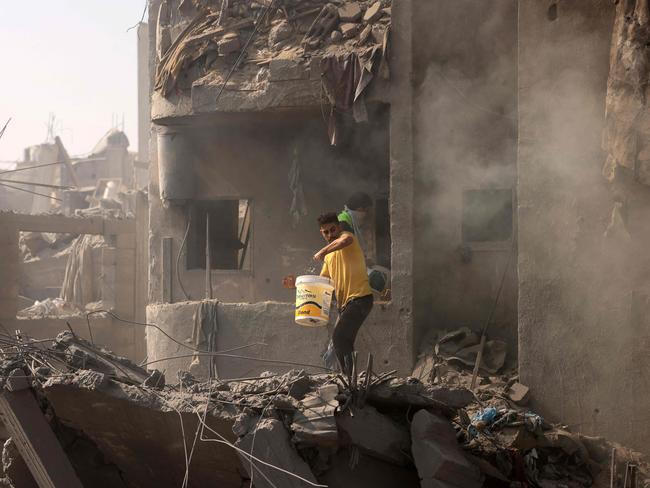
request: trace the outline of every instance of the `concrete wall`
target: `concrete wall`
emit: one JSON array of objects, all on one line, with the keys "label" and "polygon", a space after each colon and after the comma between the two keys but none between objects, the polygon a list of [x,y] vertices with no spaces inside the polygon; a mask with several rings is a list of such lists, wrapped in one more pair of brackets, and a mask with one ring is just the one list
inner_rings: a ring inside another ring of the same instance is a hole
[{"label": "concrete wall", "polygon": [[600,173],[605,157],[599,146],[603,124],[610,44],[615,5],[607,0],[566,0],[557,2],[555,13],[546,1],[526,0],[520,2],[518,211],[519,217],[519,353],[521,381],[532,387],[534,406],[552,420],[559,420],[582,432],[602,435],[648,452],[646,433],[650,425],[650,384],[648,378],[648,328],[650,285],[647,245],[650,235],[648,192],[631,184],[625,224],[629,234],[620,231],[605,238],[614,202],[613,192]]},{"label": "concrete wall", "polygon": [[[265,344],[234,351],[228,354],[252,357],[258,360],[218,357],[216,362],[220,378],[232,378],[256,376],[265,371],[286,371],[297,368],[307,369],[313,372],[323,372],[321,355],[327,348],[331,327],[308,328],[294,324],[294,304],[271,302],[261,302],[254,304],[238,304],[218,303],[217,308],[217,350],[222,351],[258,343]],[[165,370],[169,382],[174,381],[178,370],[190,370],[193,351],[181,344],[193,345],[194,316],[199,302],[182,302],[172,304],[150,305],[147,310],[147,323],[156,325],[182,344],[171,341],[155,328],[147,328],[147,352],[148,362],[174,357],[179,359],[162,361],[150,364],[150,368]],[[376,304],[371,314],[360,331],[356,343],[360,363],[365,369],[368,353],[373,353],[375,371],[396,369],[405,372],[411,369],[411,357],[406,353],[407,333],[394,319],[395,311],[391,304]],[[204,372],[208,359],[202,356],[198,373]],[[293,365],[274,363],[273,360],[297,363]],[[315,365],[310,368],[303,365]]]},{"label": "concrete wall", "polygon": [[416,343],[432,331],[443,329],[451,330],[465,325],[479,330],[487,320],[507,263],[511,258],[504,289],[489,334],[508,341],[510,356],[516,356],[517,283],[513,241],[464,243],[461,234],[463,190],[503,189],[514,189],[516,177],[516,88],[517,2],[513,0],[495,0],[488,2],[472,0],[431,2],[415,2],[413,21],[414,115],[414,134],[416,197],[415,273]]}]

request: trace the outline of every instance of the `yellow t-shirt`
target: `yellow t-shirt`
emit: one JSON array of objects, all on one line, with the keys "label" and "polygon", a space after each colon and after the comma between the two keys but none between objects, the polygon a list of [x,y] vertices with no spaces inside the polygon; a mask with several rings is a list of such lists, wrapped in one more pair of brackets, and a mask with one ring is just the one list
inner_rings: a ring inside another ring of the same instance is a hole
[{"label": "yellow t-shirt", "polygon": [[339,308],[343,308],[351,299],[367,296],[372,294],[368,279],[365,259],[362,250],[356,237],[352,233],[344,232],[353,236],[353,243],[342,249],[332,252],[325,256],[324,264],[320,275],[331,279],[335,288],[336,296]]}]

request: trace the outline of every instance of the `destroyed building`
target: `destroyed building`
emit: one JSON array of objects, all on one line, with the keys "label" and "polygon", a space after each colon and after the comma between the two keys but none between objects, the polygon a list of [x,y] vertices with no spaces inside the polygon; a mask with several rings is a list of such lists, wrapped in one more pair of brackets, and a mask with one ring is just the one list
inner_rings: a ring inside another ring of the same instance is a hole
[{"label": "destroyed building", "polygon": [[[547,416],[568,416],[573,427],[606,434],[642,449],[637,429],[626,429],[630,418],[646,423],[645,408],[633,401],[613,407],[610,392],[632,387],[645,399],[647,392],[642,379],[621,381],[612,371],[636,364],[640,353],[646,266],[640,259],[645,225],[631,226],[632,219],[643,219],[645,189],[633,182],[630,190],[616,190],[600,173],[607,156],[600,150],[607,92],[615,19],[623,16],[611,2],[417,2],[379,3],[366,20],[364,16],[377,2],[289,2],[266,17],[270,2],[230,2],[223,12],[219,2],[151,2],[150,8],[150,43],[152,83],[151,256],[148,319],[175,337],[201,341],[193,318],[205,296],[205,219],[211,214],[212,294],[219,319],[216,343],[222,349],[263,342],[248,352],[259,357],[303,361],[318,359],[327,342],[326,331],[298,329],[292,324],[292,294],[280,286],[284,274],[304,272],[319,239],[313,221],[320,211],[340,208],[350,190],[366,190],[375,200],[374,230],[377,259],[391,269],[390,299],[377,305],[356,344],[362,352],[372,351],[384,366],[407,374],[431,336],[463,326],[480,330],[494,308],[489,336],[507,343],[509,364],[517,364],[527,385],[544,392],[538,400]],[[338,79],[341,92],[350,94],[348,81],[366,78],[347,105],[327,88],[342,59],[358,65],[359,73]],[[148,336],[148,355],[153,358],[172,357],[178,348],[153,331]],[[260,372],[265,366],[218,359],[225,376]],[[613,364],[601,358],[613,349],[627,352]],[[192,358],[169,363],[169,367],[187,369]],[[609,388],[591,387],[602,379]],[[379,33],[388,32],[388,45]]]},{"label": "destroyed building", "polygon": [[[149,0],[149,27],[139,27],[141,54],[148,43],[148,91],[151,113],[149,154],[138,159],[149,162],[149,218],[134,225],[136,257],[148,270],[147,316],[108,316],[99,339],[82,329],[83,317],[52,341],[32,329],[26,334],[6,334],[0,414],[13,435],[5,446],[5,475],[48,482],[47,456],[29,441],[50,427],[60,446],[61,471],[76,483],[116,486],[320,486],[525,487],[650,487],[645,459],[648,418],[647,349],[649,167],[646,104],[650,12],[647,2],[595,0],[456,0],[452,2],[401,0]],[[315,220],[321,212],[339,210],[354,191],[364,191],[373,198],[373,215],[363,228],[364,250],[371,261],[389,270],[389,284],[360,333],[354,374],[344,377],[322,367],[329,329],[298,327],[294,321],[294,292],[282,286],[285,276],[319,272],[311,258],[321,244]],[[48,420],[41,431],[22,428],[32,418],[13,414],[36,397]],[[123,351],[110,333],[126,325],[140,346]],[[113,236],[124,224],[106,220],[95,231]],[[148,232],[148,250],[141,250],[143,225]],[[98,347],[104,342],[131,361]]]}]

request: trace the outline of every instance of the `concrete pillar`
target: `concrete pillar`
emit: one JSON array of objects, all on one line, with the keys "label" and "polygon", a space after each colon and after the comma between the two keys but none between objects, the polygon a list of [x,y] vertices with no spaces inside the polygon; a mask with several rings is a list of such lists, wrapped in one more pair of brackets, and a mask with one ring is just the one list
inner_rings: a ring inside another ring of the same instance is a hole
[{"label": "concrete pillar", "polygon": [[406,350],[413,361],[413,259],[412,255],[414,238],[413,212],[414,163],[413,152],[413,124],[412,51],[412,0],[401,0],[393,5],[392,29],[391,78],[390,151],[390,211],[392,244],[391,255],[391,285],[393,306],[401,327],[406,330]]}]

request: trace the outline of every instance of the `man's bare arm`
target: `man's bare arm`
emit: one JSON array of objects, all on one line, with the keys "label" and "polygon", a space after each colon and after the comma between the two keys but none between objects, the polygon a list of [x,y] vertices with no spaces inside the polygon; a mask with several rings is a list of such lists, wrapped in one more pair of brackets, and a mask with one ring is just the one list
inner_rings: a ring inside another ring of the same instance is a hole
[{"label": "man's bare arm", "polygon": [[323,261],[326,255],[332,252],[342,249],[351,245],[354,239],[352,235],[348,233],[343,233],[340,237],[335,240],[324,247],[314,255],[314,259],[319,261]]}]

